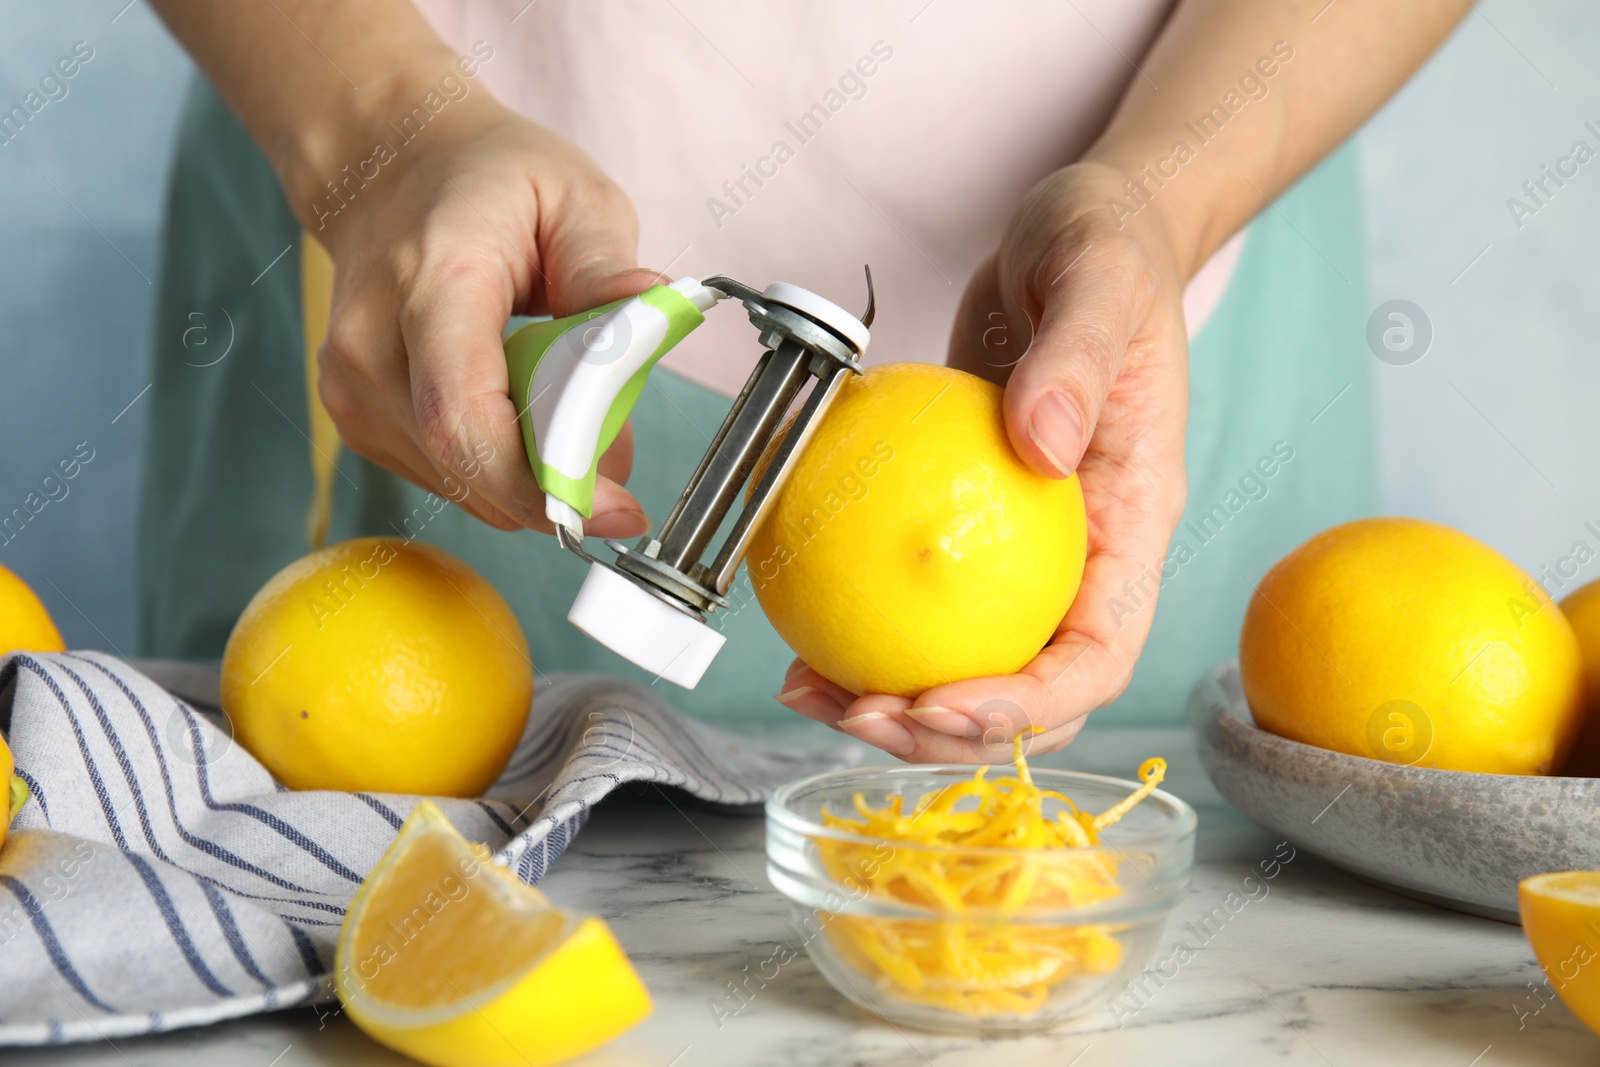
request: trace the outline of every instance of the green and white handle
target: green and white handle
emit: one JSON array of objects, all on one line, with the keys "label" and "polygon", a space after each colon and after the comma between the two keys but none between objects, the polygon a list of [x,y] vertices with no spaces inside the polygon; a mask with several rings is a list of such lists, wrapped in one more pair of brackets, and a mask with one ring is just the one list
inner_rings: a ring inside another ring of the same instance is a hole
[{"label": "green and white handle", "polygon": [[697,278],[687,277],[577,315],[530,324],[509,335],[504,344],[512,391],[530,463],[546,498],[546,517],[581,538],[583,520],[591,516],[599,459],[617,436],[640,395],[650,371],[663,356],[704,321],[704,313],[726,294],[703,286]]}]

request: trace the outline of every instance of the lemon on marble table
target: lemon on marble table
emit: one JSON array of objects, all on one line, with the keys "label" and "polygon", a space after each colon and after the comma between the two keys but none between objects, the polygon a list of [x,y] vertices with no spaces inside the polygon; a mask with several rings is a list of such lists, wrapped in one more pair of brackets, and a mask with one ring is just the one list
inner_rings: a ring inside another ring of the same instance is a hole
[{"label": "lemon on marble table", "polygon": [[335,987],[347,1013],[360,1028],[381,1043],[434,1067],[539,1067],[563,1062],[606,1043],[643,1020],[651,1010],[650,995],[603,920],[554,908],[542,893],[490,862],[487,851],[464,840],[434,803],[424,800],[411,812],[391,846],[358,891],[343,920],[335,961]]},{"label": "lemon on marble table", "polygon": [[241,745],[290,788],[477,797],[495,781],[515,750],[530,712],[534,686],[533,666],[521,626],[501,595],[468,565],[431,545],[398,539],[364,538],[329,546],[292,563],[270,579],[247,605],[229,638],[222,661],[221,702]]}]

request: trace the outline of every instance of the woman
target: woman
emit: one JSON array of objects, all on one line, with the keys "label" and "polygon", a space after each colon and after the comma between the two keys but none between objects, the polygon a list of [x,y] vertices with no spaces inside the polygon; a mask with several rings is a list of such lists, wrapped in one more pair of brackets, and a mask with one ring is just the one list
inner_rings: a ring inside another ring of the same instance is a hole
[{"label": "woman", "polygon": [[[305,515],[319,465],[331,490],[331,537],[387,532],[439,543],[487,575],[517,608],[541,668],[631,670],[563,622],[583,569],[552,544],[520,442],[498,342],[510,315],[569,314],[644,289],[665,273],[790,280],[858,305],[863,261],[880,284],[872,357],[948,361],[1005,384],[1008,433],[1023,460],[1053,478],[1080,473],[1090,511],[1090,556],[1081,593],[1051,644],[1018,675],[945,684],[914,699],[846,693],[789,656],[755,609],[721,617],[735,647],[679,705],[711,718],[757,715],[779,681],[784,705],[910,760],[1009,759],[1008,737],[1035,724],[1041,750],[1066,744],[1091,710],[1116,700],[1123,721],[1176,722],[1192,678],[1230,652],[1250,587],[1270,561],[1314,530],[1369,512],[1375,503],[1359,228],[1349,151],[1328,155],[1425,59],[1467,7],[1464,0],[1263,4],[1239,0],[1114,0],[998,5],[833,3],[730,9],[707,3],[566,4],[535,0],[240,0],[156,0],[156,7],[216,87],[195,86],[180,131],[157,316],[155,390],[140,540],[144,651],[162,655],[216,655],[242,604],[270,573],[306,550]],[[755,351],[744,322],[726,314],[670,355],[603,467],[591,532],[637,536],[682,487]],[[301,315],[315,321],[319,246],[333,261],[332,318],[313,373],[302,358]],[[317,433],[316,395],[359,463]]]}]

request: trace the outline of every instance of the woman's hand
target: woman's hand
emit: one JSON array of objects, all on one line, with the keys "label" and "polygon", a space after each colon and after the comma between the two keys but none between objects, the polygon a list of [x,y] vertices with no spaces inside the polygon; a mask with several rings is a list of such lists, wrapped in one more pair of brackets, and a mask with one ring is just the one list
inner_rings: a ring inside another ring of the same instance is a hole
[{"label": "woman's hand", "polygon": [[[330,330],[320,353],[319,392],[343,439],[353,450],[501,528],[551,529],[522,441],[500,338],[513,313],[567,315],[642,291],[659,279],[636,265],[637,218],[629,199],[580,150],[502,106],[476,78],[497,53],[486,40],[474,43],[469,61],[444,44],[411,0],[237,0],[151,0],[161,16],[192,54],[268,157],[302,226],[331,253],[336,269]],[[605,536],[632,537],[649,527],[639,505],[620,485],[631,467],[632,439],[626,428],[602,460],[588,531]]]},{"label": "woman's hand", "polygon": [[[1124,691],[1153,620],[1161,563],[1185,501],[1183,450],[1187,400],[1186,331],[1181,302],[1183,284],[1225,240],[1345,138],[1403,82],[1471,6],[1468,0],[1347,0],[1337,5],[1262,5],[1251,0],[1180,0],[1086,161],[1059,171],[1034,188],[1014,219],[995,257],[978,270],[965,295],[951,343],[951,364],[1006,384],[1005,411],[1010,440],[1030,467],[1052,475],[1078,471],[1088,507],[1089,556],[1080,592],[1050,644],[1017,675],[940,685],[911,701],[877,694],[856,698],[800,663],[793,665],[779,700],[798,711],[910,760],[1010,760],[1010,739],[1029,725],[1044,729],[1030,744],[1046,752],[1070,742],[1088,713]],[[1196,138],[1193,116],[1221,114],[1227,123],[1225,136]],[[1125,176],[1146,175],[1151,166],[1171,180],[1145,186],[1145,199],[1128,196]],[[1162,167],[1180,144],[1188,150],[1179,179]]]},{"label": "woman's hand", "polygon": [[1182,305],[1183,279],[1165,228],[1154,209],[1114,218],[1110,200],[1127,200],[1121,173],[1101,164],[1083,163],[1063,169],[1039,184],[1021,205],[996,253],[980,267],[966,290],[951,338],[950,364],[1005,385],[1005,416],[1011,442],[1029,467],[1054,478],[1079,473],[1087,505],[1088,557],[1080,591],[1049,645],[1016,675],[974,679],[936,686],[913,700],[880,694],[854,696],[797,660],[778,699],[786,706],[911,761],[1008,762],[1014,736],[1032,726],[1044,730],[1029,740],[1029,751],[1051,751],[1070,742],[1090,711],[1114,700],[1125,689],[1153,621],[1161,564],[1185,500],[1184,446],[1187,405],[1187,337]]},{"label": "woman's hand", "polygon": [[[332,319],[320,357],[319,392],[345,443],[355,451],[503,529],[552,529],[543,512],[543,498],[526,457],[501,345],[503,326],[511,314],[570,314],[641,291],[658,281],[656,273],[636,267],[637,219],[630,201],[581,150],[504,108],[479,88],[463,99],[451,102],[411,143],[403,145],[322,229],[307,219],[309,232],[328,247],[336,266]],[[611,537],[636,536],[649,527],[641,507],[621,486],[631,468],[632,432],[625,430],[602,460],[588,532]]]}]

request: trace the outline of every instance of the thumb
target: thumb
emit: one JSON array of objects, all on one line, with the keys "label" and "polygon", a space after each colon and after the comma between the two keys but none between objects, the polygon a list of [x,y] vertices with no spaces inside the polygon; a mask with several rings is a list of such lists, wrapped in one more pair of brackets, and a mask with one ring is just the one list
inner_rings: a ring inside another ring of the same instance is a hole
[{"label": "thumb", "polygon": [[1087,252],[1066,257],[1073,265],[1054,274],[1047,269],[1038,271],[1040,278],[1056,278],[1026,301],[1006,301],[1042,309],[1039,328],[1028,350],[1010,375],[1004,401],[1007,431],[1015,450],[1033,470],[1051,477],[1064,478],[1076,470],[1088,446],[1105,400],[1118,379],[1133,329],[1133,310],[1138,297],[1137,279],[1128,273],[1088,262]]},{"label": "thumb", "polygon": [[570,198],[555,207],[552,217],[540,241],[546,299],[551,315],[560,319],[643,291],[660,280],[656,272],[638,267],[636,257],[638,223],[632,204],[615,186],[596,194]]}]

